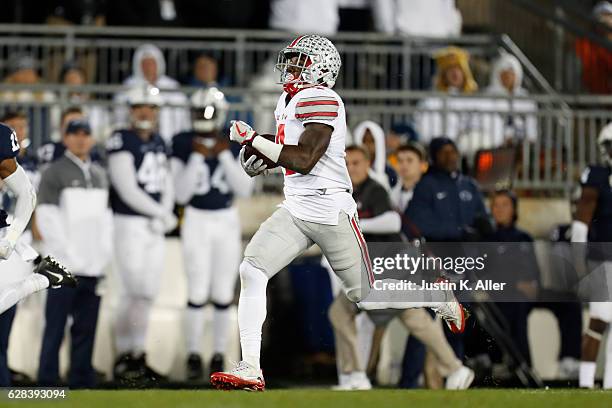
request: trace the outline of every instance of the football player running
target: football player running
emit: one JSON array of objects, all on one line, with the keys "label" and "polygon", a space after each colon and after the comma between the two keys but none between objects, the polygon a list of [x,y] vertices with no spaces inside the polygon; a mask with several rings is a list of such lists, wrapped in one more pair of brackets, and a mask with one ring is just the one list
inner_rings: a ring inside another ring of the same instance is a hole
[{"label": "football player running", "polygon": [[168,166],[166,145],[156,129],[159,108],[162,103],[158,88],[143,84],[128,91],[128,103],[130,107],[130,124],[127,128],[114,132],[107,142],[108,170],[111,184],[110,193],[110,202],[114,215],[115,250],[118,274],[124,290],[121,299],[115,327],[116,347],[119,354],[114,367],[114,378],[129,384],[134,383],[139,384],[157,380],[161,377],[146,364],[145,343],[151,307],[158,292],[160,279],[164,265],[165,233],[174,229],[177,221],[173,213],[174,202],[173,185]]},{"label": "football player running", "polygon": [[174,179],[176,202],[186,206],[181,231],[181,236],[188,287],[188,300],[185,323],[188,354],[187,365],[187,380],[200,380],[204,374],[201,353],[202,334],[204,329],[204,307],[209,300],[214,307],[213,322],[213,355],[209,365],[210,373],[223,370],[230,316],[230,306],[233,299],[241,253],[241,227],[237,209],[233,204],[234,196],[249,197],[254,181],[243,171],[239,162],[232,153],[228,139],[222,136],[227,116],[228,104],[222,92],[215,88],[197,90],[191,97],[191,110],[192,130],[175,135],[172,140],[171,167]]},{"label": "football player running", "polygon": [[[587,278],[594,278],[589,287],[607,291],[604,295],[589,304],[589,311],[590,317],[588,326],[583,336],[581,361],[579,372],[579,386],[583,388],[593,388],[596,370],[596,362],[600,344],[608,327],[612,321],[612,302],[610,298],[612,291],[612,262],[609,251],[609,244],[612,240],[612,122],[602,129],[598,138],[598,143],[604,165],[591,165],[586,168],[581,177],[581,197],[577,204],[575,219],[572,223],[571,230],[571,240],[578,245],[583,245],[587,242],[597,243],[587,247],[586,254],[590,272]],[[604,389],[612,389],[612,335],[608,334],[603,384]]]},{"label": "football player running", "polygon": [[[313,244],[318,245],[342,283],[343,290],[349,300],[356,303],[365,299],[374,280],[366,245],[358,224],[355,202],[352,197],[352,187],[345,161],[345,142],[347,131],[344,103],[333,89],[341,65],[340,55],[329,39],[315,35],[305,35],[296,38],[280,52],[276,68],[280,71],[284,92],[280,97],[274,112],[277,124],[275,143],[257,134],[249,125],[241,121],[233,122],[230,128],[230,139],[245,146],[249,145],[273,162],[283,167],[285,200],[269,219],[262,224],[246,248],[240,268],[241,288],[238,311],[242,360],[228,372],[219,372],[211,375],[211,384],[220,389],[240,389],[263,391],[265,384],[260,364],[261,333],[266,314],[266,288],[268,280]],[[266,165],[253,154],[245,161],[242,152],[242,163],[248,175],[254,176],[266,171]],[[446,317],[462,330],[464,325],[462,308],[455,302],[450,305],[445,304]],[[409,307],[420,307],[424,304],[416,304]]]},{"label": "football player running", "polygon": [[4,210],[0,210],[0,260],[8,260],[15,251],[24,261],[33,261],[35,273],[30,275],[19,281],[0,285],[0,314],[6,311],[23,299],[31,294],[49,287],[68,286],[76,287],[76,280],[66,269],[51,257],[42,258],[30,247],[20,242],[19,239],[26,228],[29,222],[36,203],[36,193],[34,187],[23,168],[19,165],[16,159],[20,150],[20,146],[15,131],[4,124],[0,124],[0,177],[3,183],[13,194],[16,201],[14,213],[9,225],[7,221],[8,214]]}]

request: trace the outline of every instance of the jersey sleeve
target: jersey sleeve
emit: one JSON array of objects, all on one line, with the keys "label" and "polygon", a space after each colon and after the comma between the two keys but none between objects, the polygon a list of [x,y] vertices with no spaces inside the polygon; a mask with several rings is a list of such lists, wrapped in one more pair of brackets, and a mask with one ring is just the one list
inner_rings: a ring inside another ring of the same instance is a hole
[{"label": "jersey sleeve", "polygon": [[6,125],[0,124],[0,161],[8,159],[12,159],[16,158],[18,154],[20,149],[16,134],[14,130]]},{"label": "jersey sleeve", "polygon": [[128,132],[118,131],[113,133],[106,143],[106,150],[108,155],[119,152],[125,151],[133,153],[138,149],[135,142]]},{"label": "jersey sleeve", "polygon": [[580,179],[581,186],[586,187],[591,187],[599,189],[600,187],[605,186],[608,182],[607,177],[608,179],[607,172],[603,168],[596,166],[588,166],[583,172]]},{"label": "jersey sleeve", "polygon": [[329,93],[323,92],[318,93],[313,91],[307,93],[298,100],[295,111],[295,118],[304,124],[316,122],[331,125],[338,117],[340,102],[337,96]]}]

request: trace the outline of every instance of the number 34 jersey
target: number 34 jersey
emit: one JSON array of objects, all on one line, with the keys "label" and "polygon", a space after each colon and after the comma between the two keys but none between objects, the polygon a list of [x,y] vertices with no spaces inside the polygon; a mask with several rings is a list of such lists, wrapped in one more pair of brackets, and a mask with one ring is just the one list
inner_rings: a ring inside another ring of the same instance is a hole
[{"label": "number 34 jersey", "polygon": [[[194,152],[192,145],[195,139],[199,136],[193,131],[179,133],[172,138],[172,152],[171,157],[180,161],[183,165],[187,166],[190,160],[195,160],[197,164],[194,168],[197,180],[193,194],[187,203],[192,207],[203,210],[217,210],[231,207],[232,205],[234,194],[233,190],[228,183],[224,167],[217,157],[211,157],[204,159],[204,157]],[[174,181],[178,183],[181,182],[180,178]]]},{"label": "number 34 jersey", "polygon": [[[155,132],[147,142],[139,137],[137,133],[131,130],[125,129],[114,132],[107,142],[106,147],[109,156],[116,153],[126,152],[132,155],[136,173],[138,188],[142,190],[158,203],[161,199],[162,194],[166,185],[166,177],[169,177],[168,167],[168,150],[162,138]],[[110,202],[113,212],[128,215],[142,215],[123,201],[115,189],[111,185],[110,194]]]}]

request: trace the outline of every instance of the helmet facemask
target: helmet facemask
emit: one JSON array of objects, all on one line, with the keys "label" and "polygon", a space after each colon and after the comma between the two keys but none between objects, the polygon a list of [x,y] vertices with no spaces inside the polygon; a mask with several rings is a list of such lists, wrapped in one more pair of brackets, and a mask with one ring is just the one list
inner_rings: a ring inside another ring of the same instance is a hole
[{"label": "helmet facemask", "polygon": [[305,88],[321,85],[331,88],[333,87],[341,65],[340,56],[333,44],[328,39],[315,35],[297,37],[291,44],[280,51],[275,69],[280,71],[280,81],[285,91],[292,95]]}]

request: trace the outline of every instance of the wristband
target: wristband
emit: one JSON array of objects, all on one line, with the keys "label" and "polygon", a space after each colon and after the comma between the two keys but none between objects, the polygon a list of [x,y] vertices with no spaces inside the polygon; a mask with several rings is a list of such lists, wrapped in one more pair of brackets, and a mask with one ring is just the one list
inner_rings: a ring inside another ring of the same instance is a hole
[{"label": "wristband", "polygon": [[275,163],[277,163],[282,149],[283,145],[272,142],[261,136],[257,135],[252,142],[252,147],[259,151],[268,158]]}]

